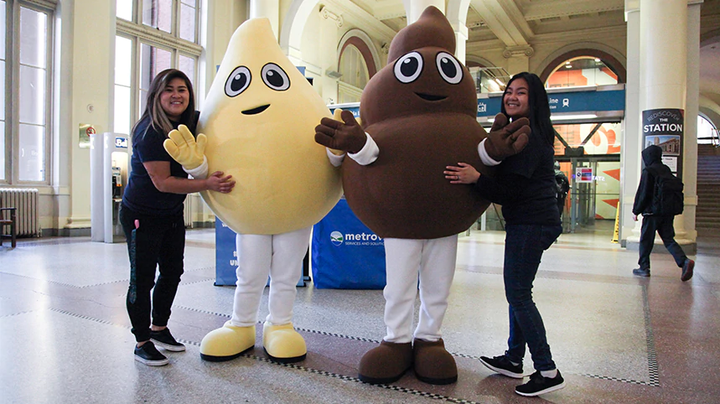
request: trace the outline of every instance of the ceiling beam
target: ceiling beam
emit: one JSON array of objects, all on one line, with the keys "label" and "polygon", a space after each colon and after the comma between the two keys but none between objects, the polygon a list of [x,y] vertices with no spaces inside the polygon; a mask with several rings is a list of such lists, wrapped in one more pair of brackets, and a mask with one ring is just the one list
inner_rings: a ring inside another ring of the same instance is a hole
[{"label": "ceiling beam", "polygon": [[625,11],[625,0],[575,0],[571,1],[563,0],[543,0],[529,2],[527,6],[524,10],[524,19],[527,21],[533,21],[551,18],[566,17],[577,15],[584,15],[603,12],[614,11]]},{"label": "ceiling beam", "polygon": [[481,19],[486,23],[488,28],[508,47],[520,47],[529,45],[528,39],[533,36],[533,32],[525,20],[522,14],[515,3],[502,0],[472,0],[470,4],[473,9],[479,14]]}]

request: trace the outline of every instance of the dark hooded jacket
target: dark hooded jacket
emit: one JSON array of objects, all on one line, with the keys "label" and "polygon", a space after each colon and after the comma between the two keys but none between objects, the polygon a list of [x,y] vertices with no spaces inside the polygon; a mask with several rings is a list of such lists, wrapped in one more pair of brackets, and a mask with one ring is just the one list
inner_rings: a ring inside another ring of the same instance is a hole
[{"label": "dark hooded jacket", "polygon": [[632,213],[636,215],[642,214],[645,216],[653,215],[653,200],[656,176],[660,176],[672,175],[670,168],[662,163],[662,148],[652,144],[642,151],[642,158],[645,166],[642,171],[640,182],[635,198]]}]

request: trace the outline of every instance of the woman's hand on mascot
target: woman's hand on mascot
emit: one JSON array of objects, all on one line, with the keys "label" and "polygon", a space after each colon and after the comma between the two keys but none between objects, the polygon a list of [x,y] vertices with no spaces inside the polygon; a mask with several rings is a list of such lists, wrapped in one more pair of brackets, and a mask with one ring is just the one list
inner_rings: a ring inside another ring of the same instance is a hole
[{"label": "woman's hand on mascot", "polygon": [[184,125],[179,125],[178,129],[172,130],[168,135],[169,138],[164,141],[163,146],[170,156],[187,170],[191,170],[200,166],[204,161],[204,152],[207,142],[207,137],[201,133],[197,135],[197,140],[192,134],[188,128]]},{"label": "woman's hand on mascot", "polygon": [[215,171],[205,180],[207,184],[207,188],[210,190],[222,193],[228,193],[234,188],[236,181],[232,180],[232,176],[230,175],[225,176],[222,171]]},{"label": "woman's hand on mascot", "polygon": [[457,166],[447,166],[444,172],[445,178],[450,181],[451,184],[473,184],[477,182],[481,174],[471,165],[463,162],[459,162]]},{"label": "woman's hand on mascot", "polygon": [[494,122],[488,135],[485,142],[485,148],[489,156],[495,160],[500,161],[507,157],[518,153],[524,149],[528,142],[528,137],[531,132],[528,119],[523,117],[515,120],[509,124],[508,118],[504,114],[500,113],[495,116]]},{"label": "woman's hand on mascot", "polygon": [[353,153],[357,153],[364,147],[367,140],[367,136],[350,111],[342,111],[341,116],[342,122],[329,118],[323,118],[320,124],[315,128],[316,132],[315,137],[316,142],[331,149],[341,150]]}]

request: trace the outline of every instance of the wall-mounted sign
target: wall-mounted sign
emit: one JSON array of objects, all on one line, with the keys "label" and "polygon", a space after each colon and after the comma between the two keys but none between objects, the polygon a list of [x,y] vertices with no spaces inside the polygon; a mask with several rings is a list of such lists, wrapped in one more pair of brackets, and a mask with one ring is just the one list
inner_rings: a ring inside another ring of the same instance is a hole
[{"label": "wall-mounted sign", "polygon": [[90,148],[90,136],[96,134],[96,131],[93,125],[89,124],[79,124],[79,148]]},{"label": "wall-mounted sign", "polygon": [[115,137],[115,147],[118,148],[123,149],[127,149],[128,147],[127,142],[127,138],[125,137],[121,137],[117,136],[119,137]]},{"label": "wall-mounted sign", "polygon": [[593,171],[592,167],[577,167],[574,180],[580,183],[587,183],[592,182],[594,178]]},{"label": "wall-mounted sign", "polygon": [[684,110],[680,109],[655,109],[642,111],[643,125],[643,150],[651,145],[656,145],[662,148],[663,152],[663,163],[669,166],[674,173],[681,179],[682,155],[682,145],[684,130]]},{"label": "wall-mounted sign", "polygon": [[[613,90],[599,90],[594,87],[585,91],[549,92],[548,95],[549,106],[552,114],[565,113],[597,112],[598,111],[625,111],[625,89]],[[477,103],[477,117],[493,117],[501,111],[502,93],[492,94],[480,94]]]}]

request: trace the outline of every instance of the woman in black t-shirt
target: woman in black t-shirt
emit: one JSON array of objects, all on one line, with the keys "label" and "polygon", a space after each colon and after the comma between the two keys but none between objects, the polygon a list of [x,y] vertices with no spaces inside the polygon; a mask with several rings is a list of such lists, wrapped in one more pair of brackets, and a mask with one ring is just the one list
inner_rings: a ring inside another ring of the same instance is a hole
[{"label": "woman in black t-shirt", "polygon": [[525,72],[513,76],[507,85],[502,101],[501,112],[513,120],[525,117],[529,118],[532,131],[527,146],[518,154],[508,157],[498,164],[494,177],[482,175],[471,166],[465,163],[447,167],[445,177],[455,184],[475,184],[475,188],[484,198],[501,205],[506,224],[505,254],[503,271],[506,297],[508,301],[510,322],[508,348],[504,355],[493,357],[481,357],[481,362],[489,368],[508,377],[524,378],[522,365],[526,344],[530,351],[536,372],[531,375],[528,383],[515,387],[516,393],[525,396],[535,396],[564,388],[564,381],[552,359],[542,319],[532,299],[532,286],[544,251],[552,245],[562,231],[555,195],[556,184],[554,177],[554,132],[551,121],[547,95],[541,80],[534,74]]},{"label": "woman in black t-shirt", "polygon": [[[120,220],[127,239],[131,271],[126,304],[137,343],[135,350],[135,359],[150,366],[161,366],[168,363],[167,358],[156,349],[154,343],[170,351],[185,351],[184,345],[176,341],[167,327],[171,307],[182,275],[185,238],[185,227],[183,215],[183,203],[187,193],[209,190],[226,193],[232,191],[235,181],[221,172],[215,172],[206,179],[190,179],[180,164],[174,161],[164,149],[163,143],[170,131],[183,124],[195,131],[198,114],[195,110],[192,84],[184,73],[175,69],[168,69],[159,73],[152,81],[148,93],[145,112],[132,129],[132,142],[131,173],[122,201]],[[155,283],[156,268],[160,270]]]}]

